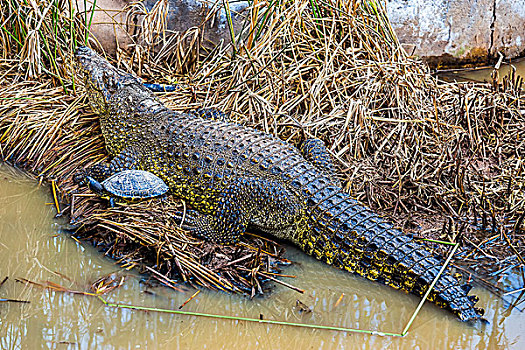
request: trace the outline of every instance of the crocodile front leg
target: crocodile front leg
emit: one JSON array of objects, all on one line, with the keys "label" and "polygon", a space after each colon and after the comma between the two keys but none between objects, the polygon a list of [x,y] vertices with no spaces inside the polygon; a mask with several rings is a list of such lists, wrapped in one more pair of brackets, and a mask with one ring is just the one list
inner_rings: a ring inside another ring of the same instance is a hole
[{"label": "crocodile front leg", "polygon": [[246,231],[247,225],[247,221],[246,217],[243,213],[228,206],[222,206],[221,213],[225,213],[219,216],[211,214],[204,214],[194,210],[188,210],[184,216],[179,213],[174,218],[176,221],[181,222],[181,228],[208,241],[225,244],[233,244],[237,242],[242,234]]},{"label": "crocodile front leg", "polygon": [[121,171],[137,169],[138,167],[139,158],[138,153],[133,150],[133,148],[129,147],[124,150],[110,161],[109,163],[99,163],[92,166],[75,174],[73,178],[74,182],[78,184],[84,184],[86,180],[86,177],[90,177],[95,180],[100,182],[114,174]]},{"label": "crocodile front leg", "polygon": [[226,244],[235,244],[250,225],[256,227],[267,233],[272,233],[277,236],[282,236],[289,230],[293,228],[301,214],[299,204],[291,193],[279,183],[270,180],[255,178],[239,178],[216,198],[212,211],[205,207],[187,211],[183,221],[183,215],[179,212],[174,218],[177,222],[182,222],[182,228],[209,241]]}]

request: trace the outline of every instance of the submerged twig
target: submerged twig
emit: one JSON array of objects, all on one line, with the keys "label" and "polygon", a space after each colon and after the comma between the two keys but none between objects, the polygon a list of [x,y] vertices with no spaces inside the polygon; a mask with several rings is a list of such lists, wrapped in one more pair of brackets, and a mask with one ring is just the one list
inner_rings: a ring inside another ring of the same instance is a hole
[{"label": "submerged twig", "polygon": [[30,301],[14,299],[10,299],[0,298],[0,302],[6,302],[23,303],[30,303]]},{"label": "submerged twig", "polygon": [[179,309],[182,309],[185,305],[196,297],[200,292],[200,290],[197,291],[189,298],[182,304],[179,307]]}]

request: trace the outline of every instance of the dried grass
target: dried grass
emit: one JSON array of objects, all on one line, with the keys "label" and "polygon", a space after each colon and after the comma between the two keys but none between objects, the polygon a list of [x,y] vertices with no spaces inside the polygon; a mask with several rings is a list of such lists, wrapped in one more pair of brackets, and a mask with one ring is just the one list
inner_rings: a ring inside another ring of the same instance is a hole
[{"label": "dried grass", "polygon": [[[235,39],[235,48],[220,46],[197,61],[201,34],[198,30],[180,34],[172,41],[157,33],[162,27],[143,28],[141,34],[161,49],[151,50],[138,45],[131,54],[119,53],[119,65],[139,72],[144,79],[157,83],[179,81],[191,88],[160,96],[168,106],[178,110],[186,110],[202,106],[214,106],[231,113],[233,119],[273,134],[296,144],[306,137],[315,136],[325,140],[337,161],[340,178],[349,192],[374,209],[390,217],[400,226],[426,237],[463,240],[462,261],[487,273],[520,262],[523,255],[523,219],[525,211],[525,176],[523,171],[525,148],[525,111],[521,77],[512,76],[485,84],[444,83],[432,76],[426,65],[406,55],[396,38],[381,6],[372,1],[302,0],[267,3],[254,2],[250,14],[251,22]],[[109,253],[132,264],[143,264],[170,277],[177,274],[206,286],[219,289],[260,292],[264,271],[273,272],[270,262],[279,250],[274,243],[251,237],[240,247],[221,247],[187,236],[170,222],[170,215],[181,203],[171,200],[165,202],[153,201],[107,210],[99,199],[75,196],[74,214],[85,229],[83,234],[107,248]],[[19,74],[11,69],[13,60],[0,62],[0,73],[5,87],[0,105],[0,143],[3,158],[24,167],[35,174],[57,178],[63,203],[70,203],[69,195],[76,190],[69,179],[75,170],[105,158],[96,115],[91,114],[82,95],[66,96],[55,80],[17,83]],[[0,36],[0,40],[13,51],[16,45],[11,36]],[[162,20],[165,9],[160,2],[155,18]],[[172,55],[177,65],[166,64],[166,55]],[[42,68],[42,72],[52,72],[53,63]],[[18,54],[9,54],[19,61],[23,58]],[[177,75],[183,71],[190,71],[185,77]],[[173,43],[178,49],[166,48]]]}]

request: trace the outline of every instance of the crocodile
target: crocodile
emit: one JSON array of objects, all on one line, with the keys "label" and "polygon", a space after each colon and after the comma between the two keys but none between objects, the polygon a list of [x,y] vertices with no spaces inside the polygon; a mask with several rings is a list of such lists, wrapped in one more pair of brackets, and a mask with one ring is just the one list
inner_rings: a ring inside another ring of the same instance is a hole
[{"label": "crocodile", "polygon": [[[411,236],[403,233],[386,220],[344,192],[334,174],[334,167],[328,151],[320,139],[306,140],[299,149],[275,136],[229,121],[224,113],[206,109],[190,113],[181,113],[169,109],[133,75],[116,68],[89,48],[79,47],[76,54],[79,74],[83,75],[89,101],[99,118],[108,153],[114,158],[108,163],[100,163],[82,171],[98,181],[102,181],[115,173],[129,169],[146,170],[160,177],[168,186],[172,195],[184,199],[193,209],[185,212],[183,228],[207,240],[224,244],[234,244],[248,228],[253,228],[280,239],[291,241],[308,254],[333,266],[420,296],[424,296],[443,265],[443,259]],[[452,312],[464,321],[481,319],[484,311],[476,307],[477,297],[469,294],[471,284],[461,284],[458,278],[447,268],[437,281],[427,298],[437,305]],[[176,216],[175,220],[182,221],[182,216]]]}]

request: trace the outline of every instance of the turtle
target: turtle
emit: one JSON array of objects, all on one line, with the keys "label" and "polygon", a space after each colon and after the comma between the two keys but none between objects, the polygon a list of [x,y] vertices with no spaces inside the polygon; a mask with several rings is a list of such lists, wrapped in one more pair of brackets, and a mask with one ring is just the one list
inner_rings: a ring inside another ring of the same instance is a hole
[{"label": "turtle", "polygon": [[86,175],[83,182],[94,192],[102,196],[109,196],[110,207],[114,207],[116,197],[122,198],[129,201],[156,197],[164,195],[169,189],[165,182],[161,178],[150,172],[142,170],[126,170],[118,172],[101,182],[97,181],[92,177]]}]

